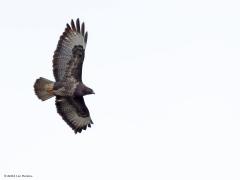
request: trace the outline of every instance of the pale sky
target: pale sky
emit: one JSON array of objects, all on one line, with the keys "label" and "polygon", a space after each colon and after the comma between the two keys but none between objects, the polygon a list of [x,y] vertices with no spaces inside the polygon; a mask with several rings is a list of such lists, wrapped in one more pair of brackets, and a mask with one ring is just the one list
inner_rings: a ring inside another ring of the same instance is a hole
[{"label": "pale sky", "polygon": [[[193,1],[189,0],[147,1],[128,0],[114,1],[107,0],[73,1],[51,1],[11,0],[9,1],[0,1],[0,31],[1,65],[0,78],[1,86],[0,157],[0,179],[63,180],[203,180],[240,180],[240,36],[240,0],[209,0]],[[44,103],[38,100],[33,91],[33,82],[40,76],[53,80],[52,67],[52,57],[59,38],[71,18],[84,21],[89,34],[84,65],[83,76],[84,83],[94,89],[96,95],[87,96],[85,100],[94,122],[93,126],[80,134],[75,134],[56,112],[54,97]],[[32,178],[8,178],[3,176],[11,174],[32,175]]]}]

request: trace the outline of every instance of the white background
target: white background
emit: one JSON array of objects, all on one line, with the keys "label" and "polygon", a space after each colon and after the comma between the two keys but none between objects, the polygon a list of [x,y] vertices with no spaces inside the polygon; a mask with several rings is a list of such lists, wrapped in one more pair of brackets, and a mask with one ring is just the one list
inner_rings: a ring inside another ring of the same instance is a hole
[{"label": "white background", "polygon": [[[15,178],[4,178],[4,174],[30,174],[34,178],[16,178],[19,179],[50,180],[54,179],[63,180],[69,179],[74,180],[195,180],[240,180],[240,36],[240,2],[232,0],[203,0],[199,1],[183,0],[156,1],[150,0],[144,2],[124,0],[118,1],[103,0],[99,1],[46,1],[11,0],[0,2],[0,60],[1,106],[0,135],[0,179],[17,179]],[[33,91],[33,82],[40,76],[53,80],[52,67],[52,56],[66,23],[78,17],[85,21],[89,36],[85,59],[83,79],[86,84],[94,89],[97,94],[84,98],[95,123],[93,127],[76,136],[56,112],[54,98],[45,102],[38,100]]]}]

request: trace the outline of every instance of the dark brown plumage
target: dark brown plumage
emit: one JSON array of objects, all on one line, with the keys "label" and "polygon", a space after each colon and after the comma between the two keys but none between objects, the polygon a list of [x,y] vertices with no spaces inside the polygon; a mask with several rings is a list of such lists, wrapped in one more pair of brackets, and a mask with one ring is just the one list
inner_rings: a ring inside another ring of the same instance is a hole
[{"label": "dark brown plumage", "polygon": [[34,85],[35,92],[39,99],[46,100],[56,95],[56,103],[57,111],[62,117],[65,122],[73,129],[75,133],[80,132],[88,127],[91,127],[92,122],[89,111],[85,103],[83,96],[90,94],[94,94],[93,90],[83,84],[82,79],[82,71],[83,63],[85,55],[85,50],[87,42],[88,35],[87,31],[85,34],[85,25],[83,22],[81,25],[79,19],[76,19],[76,25],[72,19],[71,21],[71,25],[67,24],[65,30],[61,36],[58,42],[57,47],[54,53],[53,60],[53,72],[56,82],[53,82],[44,78],[37,79]]}]

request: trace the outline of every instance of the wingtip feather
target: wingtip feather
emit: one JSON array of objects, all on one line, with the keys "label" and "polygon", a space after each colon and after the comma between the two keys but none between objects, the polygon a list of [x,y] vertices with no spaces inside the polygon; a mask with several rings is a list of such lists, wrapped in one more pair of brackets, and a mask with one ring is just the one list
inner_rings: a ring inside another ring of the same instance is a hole
[{"label": "wingtip feather", "polygon": [[85,23],[83,22],[81,26],[81,33],[84,37],[85,29]]},{"label": "wingtip feather", "polygon": [[72,18],[71,20],[71,26],[74,32],[75,30],[76,32],[76,30],[75,24]]},{"label": "wingtip feather", "polygon": [[77,18],[76,23],[77,28],[77,32],[80,33],[80,23],[79,18]]},{"label": "wingtip feather", "polygon": [[88,36],[88,32],[86,32],[84,36],[84,40],[85,44],[87,44]]}]

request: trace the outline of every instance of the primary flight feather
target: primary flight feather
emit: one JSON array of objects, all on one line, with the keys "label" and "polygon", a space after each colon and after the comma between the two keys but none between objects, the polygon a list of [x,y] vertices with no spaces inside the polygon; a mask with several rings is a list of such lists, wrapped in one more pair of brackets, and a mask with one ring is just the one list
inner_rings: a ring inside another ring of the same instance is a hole
[{"label": "primary flight feather", "polygon": [[56,105],[57,111],[62,117],[65,122],[73,129],[75,133],[81,133],[82,130],[86,130],[87,127],[91,127],[92,122],[89,111],[84,101],[83,96],[91,94],[95,94],[93,90],[85,85],[82,81],[82,70],[85,53],[85,50],[87,42],[88,34],[85,30],[85,25],[83,22],[81,25],[79,19],[77,19],[75,24],[72,19],[70,24],[71,25],[67,24],[65,30],[60,38],[56,49],[54,53],[53,60],[53,73],[56,81],[54,82],[47,79],[41,77],[37,79],[34,85],[35,94],[36,94],[38,98],[44,101],[52,97],[56,96]]}]

